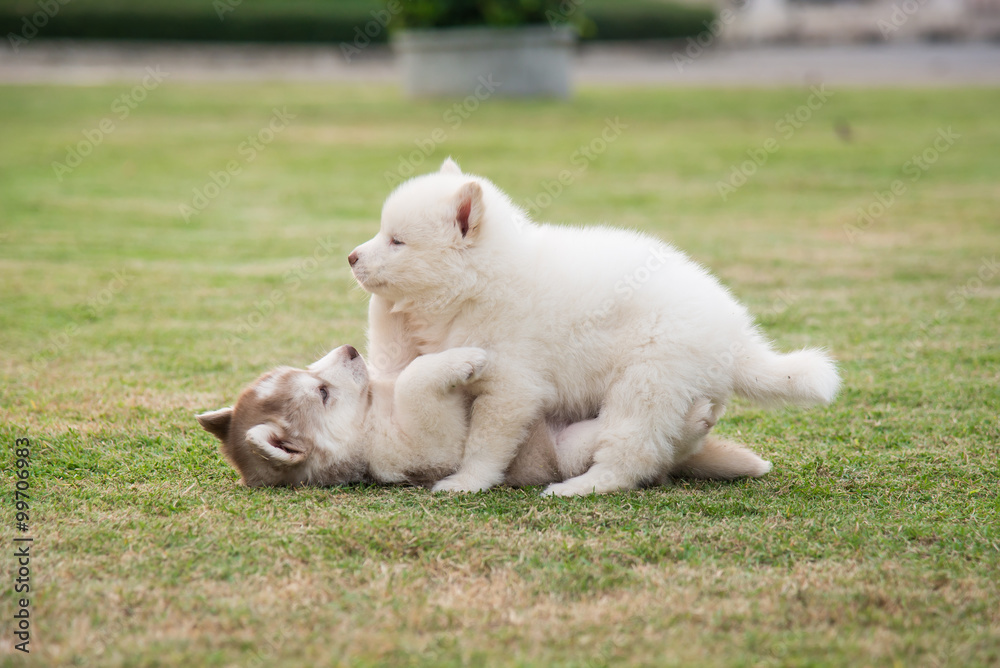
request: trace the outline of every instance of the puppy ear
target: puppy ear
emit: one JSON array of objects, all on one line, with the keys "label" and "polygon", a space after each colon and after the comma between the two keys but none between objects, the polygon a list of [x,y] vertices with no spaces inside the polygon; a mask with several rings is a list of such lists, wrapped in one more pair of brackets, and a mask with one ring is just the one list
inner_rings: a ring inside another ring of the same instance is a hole
[{"label": "puppy ear", "polygon": [[247,431],[246,436],[246,441],[254,453],[277,465],[294,465],[304,460],[306,456],[303,449],[290,441],[276,425],[270,424],[259,424]]},{"label": "puppy ear", "polygon": [[233,410],[232,406],[205,413],[195,416],[199,423],[204,429],[215,436],[221,441],[225,442],[228,436],[232,420]]},{"label": "puppy ear", "polygon": [[454,174],[459,175],[462,173],[460,168],[458,164],[449,156],[442,164],[440,169],[440,173],[449,174]]},{"label": "puppy ear", "polygon": [[472,239],[478,231],[484,213],[483,194],[479,183],[469,181],[461,187],[456,196],[456,224],[463,238]]}]

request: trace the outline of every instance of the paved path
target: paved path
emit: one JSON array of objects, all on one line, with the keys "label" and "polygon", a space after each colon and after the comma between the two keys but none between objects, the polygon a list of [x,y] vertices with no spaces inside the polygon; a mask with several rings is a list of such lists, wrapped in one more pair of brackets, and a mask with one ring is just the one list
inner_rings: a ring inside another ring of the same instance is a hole
[{"label": "paved path", "polygon": [[[740,49],[722,48],[685,54],[686,44],[590,45],[579,48],[574,77],[579,84],[678,86],[780,86],[819,83],[844,86],[915,86],[1000,85],[1000,44],[979,43],[831,46],[789,46]],[[345,81],[391,83],[398,79],[395,63],[387,47],[371,47],[349,64],[337,46],[83,42],[39,39],[22,46],[16,53],[7,45],[0,49],[0,83],[62,83],[83,85],[140,80],[148,67],[161,67],[175,81],[241,81],[270,80],[324,82]]]}]

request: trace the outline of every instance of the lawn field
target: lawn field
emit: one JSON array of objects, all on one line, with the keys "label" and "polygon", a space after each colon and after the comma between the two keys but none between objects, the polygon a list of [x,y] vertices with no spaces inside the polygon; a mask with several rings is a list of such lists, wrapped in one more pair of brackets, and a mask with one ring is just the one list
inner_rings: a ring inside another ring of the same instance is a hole
[{"label": "lawn field", "polygon": [[[130,86],[0,88],[0,437],[4,446],[2,665],[191,666],[399,666],[812,665],[987,666],[1000,664],[1000,122],[1000,90],[886,91],[584,89],[571,101],[404,102],[394,89],[353,86],[180,84],[167,80],[137,95]],[[445,497],[410,488],[243,489],[193,415],[229,404],[244,384],[274,364],[306,365],[335,344],[364,344],[366,297],[352,282],[345,255],[377,230],[381,202],[401,174],[433,169],[447,156],[490,178],[545,220],[636,227],[674,243],[708,266],[748,304],[782,349],[825,345],[840,361],[845,387],[829,408],[764,410],[735,401],[716,431],[751,445],[775,465],[766,478],[732,483],[695,482],[593,498],[541,499],[537,488]],[[30,537],[30,656],[14,650],[15,537]],[[27,532],[16,530],[14,447],[16,438],[30,438]]]}]

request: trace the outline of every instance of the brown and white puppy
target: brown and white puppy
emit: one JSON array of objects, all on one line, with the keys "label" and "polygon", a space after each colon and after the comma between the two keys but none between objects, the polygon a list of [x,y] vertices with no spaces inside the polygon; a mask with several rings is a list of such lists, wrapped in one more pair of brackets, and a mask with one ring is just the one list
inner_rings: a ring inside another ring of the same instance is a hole
[{"label": "brown and white puppy", "polygon": [[[465,388],[478,382],[488,367],[487,352],[477,348],[457,348],[416,358],[397,376],[378,378],[352,346],[341,346],[304,370],[283,366],[261,376],[243,391],[234,406],[196,416],[202,427],[220,439],[222,452],[248,486],[333,485],[364,481],[429,485],[459,469],[469,428],[471,399]],[[550,484],[579,474],[590,468],[597,445],[597,419],[565,425],[542,421],[533,426],[506,473],[504,483],[514,486]],[[698,454],[675,467],[671,474],[705,478],[732,478],[764,475],[771,465],[744,447],[707,436],[715,422],[713,406],[705,399],[692,405],[685,424],[685,437],[706,442]]]}]

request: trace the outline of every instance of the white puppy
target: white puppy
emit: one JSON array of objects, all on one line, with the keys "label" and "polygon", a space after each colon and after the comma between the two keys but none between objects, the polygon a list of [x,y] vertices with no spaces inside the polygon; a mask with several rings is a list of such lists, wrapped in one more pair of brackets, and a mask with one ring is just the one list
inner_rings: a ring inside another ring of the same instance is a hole
[{"label": "white puppy", "polygon": [[840,383],[834,362],[824,352],[809,349],[787,354],[776,353],[746,311],[714,277],[675,248],[645,234],[603,227],[575,228],[535,224],[487,179],[465,174],[449,158],[439,171],[401,184],[384,203],[379,234],[349,254],[355,278],[372,296],[369,313],[370,351],[375,364],[387,369],[402,368],[418,355],[464,346],[482,347],[491,353],[491,374],[469,388],[477,394],[461,469],[433,487],[438,491],[477,491],[499,483],[526,433],[543,415],[567,423],[597,418],[593,464],[584,474],[547,488],[547,494],[574,495],[628,489],[655,480],[702,448],[705,439],[685,439],[684,419],[698,401],[709,400],[716,419],[733,393],[764,403],[824,403],[832,400]]},{"label": "white puppy", "polygon": [[[459,348],[416,358],[396,377],[378,377],[352,346],[339,347],[306,369],[280,367],[261,376],[242,392],[235,406],[197,415],[198,422],[221,441],[222,452],[239,472],[246,486],[309,485],[334,485],[364,481],[384,483],[428,484],[458,470],[468,432],[470,399],[463,389],[482,374],[488,357],[483,349]],[[559,481],[586,471],[593,459],[596,420],[565,426],[541,420],[529,432],[503,479],[510,485],[536,485]],[[704,450],[671,470],[670,474],[701,478],[730,478],[764,475],[771,465],[746,448],[707,435],[713,425],[711,408],[706,400],[697,404],[685,419],[685,439],[706,439]]]}]

